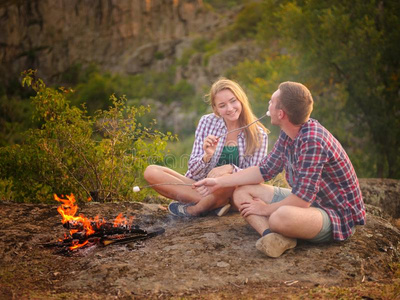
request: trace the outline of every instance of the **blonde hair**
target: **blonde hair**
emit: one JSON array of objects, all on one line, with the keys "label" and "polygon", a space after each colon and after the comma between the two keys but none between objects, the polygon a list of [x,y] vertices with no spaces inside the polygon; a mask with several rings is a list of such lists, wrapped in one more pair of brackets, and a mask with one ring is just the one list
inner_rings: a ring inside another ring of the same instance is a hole
[{"label": "blonde hair", "polygon": [[[206,95],[209,103],[212,107],[215,115],[219,116],[217,112],[215,102],[215,98],[216,94],[223,90],[230,90],[241,104],[243,108],[239,117],[239,127],[245,126],[253,122],[257,119],[253,113],[250,106],[247,96],[239,84],[231,80],[225,78],[221,78],[211,85],[209,94]],[[267,132],[266,128],[259,122],[253,125],[259,125],[257,126],[250,126],[244,129],[245,136],[246,140],[246,146],[245,155],[251,155],[261,146],[262,142],[262,136],[259,131],[259,127],[261,127],[263,131]]]},{"label": "blonde hair", "polygon": [[288,81],[280,84],[278,88],[280,90],[279,101],[277,107],[278,108],[284,107],[283,108],[288,116],[290,122],[295,125],[299,125],[304,124],[308,120],[311,113],[313,109],[313,99],[311,94],[307,87],[300,83]]}]

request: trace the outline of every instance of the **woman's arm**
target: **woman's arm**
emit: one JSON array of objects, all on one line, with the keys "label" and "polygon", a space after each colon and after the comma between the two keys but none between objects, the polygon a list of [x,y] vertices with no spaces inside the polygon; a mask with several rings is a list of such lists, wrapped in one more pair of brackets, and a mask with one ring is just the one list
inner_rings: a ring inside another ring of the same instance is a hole
[{"label": "woman's arm", "polygon": [[258,166],[254,166],[243,170],[240,172],[216,178],[207,178],[199,181],[193,184],[194,188],[204,197],[222,188],[228,187],[232,187],[244,185],[249,185],[258,184],[263,182],[263,178],[261,174]]},{"label": "woman's arm", "polygon": [[214,136],[209,133],[213,131],[213,126],[216,126],[213,117],[215,115],[209,114],[211,115],[206,115],[201,118],[198,125],[196,129],[195,138],[191,155],[188,164],[188,171],[186,174],[186,176],[191,178],[197,180],[204,178],[211,162],[211,158],[214,153],[218,143],[218,139]]}]

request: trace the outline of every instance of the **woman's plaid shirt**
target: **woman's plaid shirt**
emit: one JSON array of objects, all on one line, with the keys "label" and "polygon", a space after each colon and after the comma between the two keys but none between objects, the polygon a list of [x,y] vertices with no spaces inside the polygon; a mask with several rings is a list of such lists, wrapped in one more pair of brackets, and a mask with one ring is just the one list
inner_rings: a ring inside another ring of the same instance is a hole
[{"label": "woman's plaid shirt", "polygon": [[[219,117],[212,113],[213,114],[204,115],[200,120],[195,135],[195,140],[188,164],[188,170],[185,176],[194,180],[200,180],[206,177],[209,172],[216,166],[222,152],[224,144],[225,145],[227,129],[223,118]],[[245,136],[243,131],[238,135],[238,139],[239,165],[237,166],[233,165],[235,172],[248,167],[258,165],[267,154],[268,136],[266,132],[260,127],[258,127],[262,140],[261,147],[257,149],[252,155],[245,156],[246,142]],[[204,155],[203,144],[205,139],[209,135],[222,136],[219,141],[215,152],[211,160],[207,164],[202,159]]]},{"label": "woman's plaid shirt", "polygon": [[316,120],[311,119],[303,125],[294,141],[282,131],[273,149],[261,164],[260,169],[265,181],[272,179],[285,168],[286,178],[292,188],[292,193],[304,200],[312,203],[311,206],[318,207],[326,211],[332,222],[334,240],[345,240],[352,235],[354,225],[365,225],[365,209],[357,177],[353,167],[344,149],[335,137]]}]

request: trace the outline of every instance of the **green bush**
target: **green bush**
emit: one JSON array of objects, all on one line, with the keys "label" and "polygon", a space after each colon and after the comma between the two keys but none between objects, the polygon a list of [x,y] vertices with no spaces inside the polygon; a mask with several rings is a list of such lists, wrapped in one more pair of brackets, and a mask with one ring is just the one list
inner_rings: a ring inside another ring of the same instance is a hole
[{"label": "green bush", "polygon": [[164,134],[149,127],[142,126],[136,119],[149,112],[149,107],[127,107],[125,97],[116,98],[113,94],[110,98],[112,103],[108,110],[100,110],[92,117],[87,115],[85,108],[72,107],[66,97],[73,90],[61,88],[57,90],[46,87],[42,80],[35,78],[35,71],[24,71],[23,85],[31,86],[36,93],[32,100],[35,109],[34,116],[42,125],[37,129],[32,129],[27,132],[27,138],[24,144],[0,148],[0,178],[5,191],[17,202],[43,202],[52,201],[52,193],[67,194],[74,193],[78,199],[85,199],[89,197],[96,201],[143,200],[149,191],[145,190],[136,194],[132,191],[132,186],[144,184],[143,172],[149,163],[162,162],[167,141],[175,139],[170,133]]},{"label": "green bush", "polygon": [[126,95],[130,104],[136,104],[145,99],[152,99],[164,103],[170,103],[176,101],[182,102],[183,106],[189,106],[194,93],[194,87],[184,80],[175,83],[175,69],[172,67],[165,72],[157,72],[149,71],[141,74],[131,75],[112,74],[108,72],[101,72],[92,68],[89,74],[80,75],[85,79],[73,87],[75,92],[67,98],[76,106],[86,102],[89,113],[93,113],[96,109],[106,109],[108,105],[105,100],[111,93],[115,93],[117,96]]},{"label": "green bush", "polygon": [[244,1],[242,0],[204,0],[204,3],[207,5],[219,10],[226,9],[230,9],[241,4]]},{"label": "green bush", "polygon": [[232,27],[231,32],[232,36],[236,37],[236,39],[241,38],[254,38],[258,31],[257,29],[258,25],[262,20],[263,14],[263,4],[259,2],[252,2],[245,5],[243,9],[237,16],[235,22]]},{"label": "green bush", "polygon": [[[264,0],[245,6],[223,38],[228,41],[235,40],[242,36],[251,38],[255,36],[263,50],[263,56],[256,60],[241,63],[228,72],[228,76],[238,80],[247,87],[250,95],[260,99],[267,97],[277,88],[279,82],[290,80],[302,82],[312,91],[315,103],[312,116],[320,121],[336,136],[346,149],[360,177],[381,177],[400,178],[400,138],[400,119],[398,115],[400,104],[399,89],[400,85],[399,50],[399,19],[395,12],[399,11],[400,5],[398,1],[390,0],[383,5],[378,1],[322,1]],[[256,113],[261,108],[257,100],[253,106]],[[253,18],[245,17],[254,14]]]},{"label": "green bush", "polygon": [[[359,165],[365,165],[367,157],[370,170],[376,169],[373,176],[378,177],[400,178],[400,138],[400,120],[398,112],[400,111],[400,62],[399,58],[400,46],[399,19],[400,2],[394,0],[382,1],[320,1],[264,0],[263,21],[259,23],[257,37],[267,47],[272,44],[298,61],[299,69],[305,78],[301,82],[313,80],[312,90],[314,95],[321,94],[321,98],[337,102],[342,107],[343,115],[353,124],[352,128],[343,126],[341,119],[335,124],[353,132],[355,138],[350,142],[361,159]],[[324,93],[327,86],[330,90],[330,96]],[[345,102],[340,97],[346,97]]]},{"label": "green bush", "polygon": [[220,45],[218,44],[218,40],[211,40],[211,41],[202,37],[193,40],[191,47],[185,49],[180,59],[177,63],[182,66],[187,66],[189,63],[191,58],[194,54],[199,53],[203,54],[202,61],[203,59],[203,66],[207,66],[210,57],[219,51],[220,51]]}]

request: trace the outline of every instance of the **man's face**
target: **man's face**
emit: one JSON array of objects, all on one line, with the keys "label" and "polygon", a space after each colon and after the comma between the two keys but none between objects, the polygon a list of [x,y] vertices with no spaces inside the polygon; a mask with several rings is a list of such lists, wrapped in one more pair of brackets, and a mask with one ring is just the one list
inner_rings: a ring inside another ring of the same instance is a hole
[{"label": "man's face", "polygon": [[270,101],[269,102],[269,108],[268,108],[270,113],[271,123],[273,125],[279,125],[280,123],[280,118],[278,117],[280,108],[279,110],[276,107],[279,101],[280,90],[278,90],[273,93],[273,94]]}]

